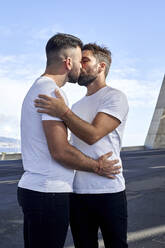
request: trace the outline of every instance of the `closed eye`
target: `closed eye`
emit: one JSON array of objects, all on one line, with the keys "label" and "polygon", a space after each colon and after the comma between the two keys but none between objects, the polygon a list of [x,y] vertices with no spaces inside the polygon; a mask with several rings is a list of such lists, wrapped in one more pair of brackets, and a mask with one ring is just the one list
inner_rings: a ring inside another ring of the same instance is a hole
[{"label": "closed eye", "polygon": [[85,63],[90,61],[91,60],[85,57],[81,59],[83,60],[80,62]]}]

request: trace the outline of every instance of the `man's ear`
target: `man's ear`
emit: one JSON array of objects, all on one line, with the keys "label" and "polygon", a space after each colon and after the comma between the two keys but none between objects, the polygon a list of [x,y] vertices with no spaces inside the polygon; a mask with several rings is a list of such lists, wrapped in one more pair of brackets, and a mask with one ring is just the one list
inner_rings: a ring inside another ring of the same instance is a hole
[{"label": "man's ear", "polygon": [[65,65],[67,70],[70,71],[72,68],[72,63],[73,65],[72,60],[72,58],[71,57],[67,57],[65,60]]},{"label": "man's ear", "polygon": [[99,65],[98,71],[100,74],[103,70],[105,73],[106,67],[106,63],[104,62],[100,62]]}]

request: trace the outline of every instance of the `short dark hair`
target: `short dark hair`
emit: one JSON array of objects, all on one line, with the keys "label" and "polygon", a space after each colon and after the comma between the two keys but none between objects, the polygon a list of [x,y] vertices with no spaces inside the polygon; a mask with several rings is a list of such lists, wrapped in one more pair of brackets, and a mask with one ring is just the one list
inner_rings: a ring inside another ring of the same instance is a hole
[{"label": "short dark hair", "polygon": [[73,48],[80,47],[82,50],[83,45],[82,41],[79,38],[69,34],[59,33],[57,33],[57,34],[51,37],[48,41],[46,45],[46,46],[47,64],[51,64],[49,63],[51,59],[51,58],[50,54],[58,52],[62,49]]},{"label": "short dark hair", "polygon": [[108,48],[104,46],[100,46],[95,43],[88,43],[83,46],[82,51],[87,50],[93,51],[92,52],[93,54],[99,62],[104,62],[106,63],[105,76],[105,78],[108,74],[110,66],[112,61],[111,52]]}]

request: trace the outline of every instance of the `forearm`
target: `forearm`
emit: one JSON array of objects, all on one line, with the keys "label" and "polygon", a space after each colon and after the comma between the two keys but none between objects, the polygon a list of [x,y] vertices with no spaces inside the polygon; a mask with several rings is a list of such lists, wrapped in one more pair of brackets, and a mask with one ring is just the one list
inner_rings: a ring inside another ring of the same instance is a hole
[{"label": "forearm", "polygon": [[97,134],[98,136],[97,130],[95,126],[81,119],[77,116],[71,111],[70,110],[67,114],[62,117],[63,120],[67,126],[71,131],[72,132],[79,138],[85,142],[89,144],[93,144],[97,139]]},{"label": "forearm", "polygon": [[114,159],[114,161],[108,160],[108,157],[111,156],[111,153],[106,153],[108,154],[103,155],[96,160],[93,159],[85,155],[73,146],[70,145],[67,139],[67,132],[63,122],[59,121],[57,121],[47,120],[43,121],[43,127],[47,141],[48,146],[50,153],[55,160],[59,162],[59,164],[68,168],[85,171],[91,172],[95,172],[101,176],[105,176],[109,178],[114,178],[112,174],[113,174],[116,169],[113,165],[117,163]]},{"label": "forearm", "polygon": [[44,95],[39,95],[39,97],[44,99],[36,99],[35,102],[35,106],[42,108],[37,110],[40,113],[44,113],[57,117],[61,118],[68,127],[75,135],[88,144],[91,145],[93,144],[103,137],[110,133],[114,130],[119,126],[121,122],[120,118],[115,117],[114,115],[110,115],[108,110],[108,113],[101,112],[97,113],[92,122],[93,123],[89,123],[81,119],[76,115],[67,107],[62,98],[59,92],[57,90],[57,99]]},{"label": "forearm", "polygon": [[99,169],[99,162],[87,156],[82,153],[77,149],[69,144],[67,145],[65,145],[65,147],[59,151],[53,154],[52,155],[56,161],[57,161],[65,167],[77,170],[92,172],[97,172]]}]

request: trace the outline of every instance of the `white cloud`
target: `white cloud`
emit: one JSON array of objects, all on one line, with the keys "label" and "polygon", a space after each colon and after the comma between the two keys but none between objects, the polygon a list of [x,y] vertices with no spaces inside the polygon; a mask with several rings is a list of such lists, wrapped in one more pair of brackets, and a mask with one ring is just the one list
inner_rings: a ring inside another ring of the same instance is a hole
[{"label": "white cloud", "polygon": [[113,75],[114,78],[118,78],[121,77],[119,78],[128,77],[126,76],[133,74],[131,75],[135,75],[133,76],[137,75],[138,72],[136,71],[138,70],[132,67],[126,66],[125,67],[113,69],[112,71]]},{"label": "white cloud", "polygon": [[130,60],[128,64],[126,59],[125,63],[123,60],[121,67],[117,68],[111,70],[110,75],[110,83],[109,83],[112,87],[117,88],[121,90],[127,95],[129,102],[132,107],[142,107],[142,106],[146,107],[150,107],[156,104],[156,102],[160,89],[163,78],[163,70],[158,69],[150,70],[152,71],[144,76],[143,77],[143,72],[135,68],[134,61],[132,66],[128,65],[132,62]]},{"label": "white cloud", "polygon": [[155,103],[160,90],[161,82],[157,81],[150,81],[150,82],[142,80],[130,79],[124,79],[121,78],[117,79],[112,79],[112,81],[111,86],[119,89],[126,93],[127,96],[132,107],[145,106],[146,108],[146,104],[149,106],[153,106]]},{"label": "white cloud", "polygon": [[7,137],[13,137],[18,138],[20,135],[19,130],[18,126],[19,128],[19,118],[17,116],[8,114],[0,114],[0,136]]},{"label": "white cloud", "polygon": [[28,90],[33,82],[37,77],[41,75],[42,70],[36,66],[36,64],[33,65],[32,61],[35,61],[33,56],[25,56],[24,54],[17,56],[0,56],[0,67],[1,65],[0,74],[0,107],[1,105],[0,112],[0,136],[19,138],[20,136],[20,129],[19,127],[22,102]]},{"label": "white cloud", "polygon": [[45,66],[44,57],[44,55],[32,54],[25,54],[13,55],[11,56],[7,55],[5,56],[0,54],[0,76],[7,76],[5,77],[10,78],[17,79],[19,75],[20,76],[25,80],[30,79],[33,75],[33,77],[38,74],[36,73],[41,73],[42,68],[41,70],[39,67],[41,67]]}]

